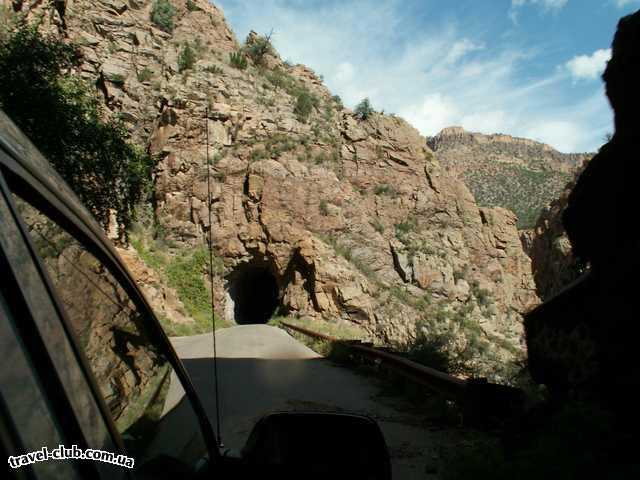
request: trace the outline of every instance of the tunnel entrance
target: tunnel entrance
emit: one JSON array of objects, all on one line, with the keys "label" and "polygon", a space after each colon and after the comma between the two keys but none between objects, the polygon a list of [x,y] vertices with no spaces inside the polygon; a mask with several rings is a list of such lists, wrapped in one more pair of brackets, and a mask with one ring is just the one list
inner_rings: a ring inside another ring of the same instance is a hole
[{"label": "tunnel entrance", "polygon": [[233,316],[236,323],[240,325],[267,323],[276,310],[279,304],[279,289],[275,278],[266,265],[245,264],[233,272],[229,281],[228,293],[233,303]]}]

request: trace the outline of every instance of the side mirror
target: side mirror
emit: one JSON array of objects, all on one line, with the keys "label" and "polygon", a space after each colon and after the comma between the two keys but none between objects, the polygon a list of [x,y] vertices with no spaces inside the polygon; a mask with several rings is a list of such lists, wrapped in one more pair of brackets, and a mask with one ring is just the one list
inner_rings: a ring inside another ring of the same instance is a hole
[{"label": "side mirror", "polygon": [[272,467],[290,473],[294,468],[298,473],[298,478],[314,479],[319,478],[351,478],[381,480],[391,480],[391,466],[388,450],[382,433],[376,422],[368,417],[357,415],[338,413],[294,412],[283,412],[265,416],[255,426],[242,452],[243,461],[253,467]]}]

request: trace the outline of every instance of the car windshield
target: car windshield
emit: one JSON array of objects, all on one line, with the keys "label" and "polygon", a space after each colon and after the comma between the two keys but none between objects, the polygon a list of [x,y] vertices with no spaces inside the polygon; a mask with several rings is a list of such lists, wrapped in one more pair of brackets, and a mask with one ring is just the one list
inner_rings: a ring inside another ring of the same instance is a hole
[{"label": "car windshield", "polygon": [[[386,442],[394,478],[509,478],[631,475],[639,469],[631,440],[640,428],[633,392],[640,384],[635,359],[638,236],[634,235],[640,96],[640,0],[380,1],[206,0],[78,0],[43,2],[6,1],[0,10],[1,187],[15,190],[14,200],[126,448],[145,460],[173,449],[173,458],[198,461],[190,423],[210,424],[224,458],[269,459],[246,445],[257,422],[272,412],[325,412],[361,414],[377,421]],[[54,211],[83,226],[118,265],[118,276],[50,214]],[[307,443],[292,426],[277,460],[296,458]],[[14,187],[15,180],[38,184],[41,204]],[[176,365],[192,382],[179,382]],[[169,416],[184,404],[188,414]]]}]

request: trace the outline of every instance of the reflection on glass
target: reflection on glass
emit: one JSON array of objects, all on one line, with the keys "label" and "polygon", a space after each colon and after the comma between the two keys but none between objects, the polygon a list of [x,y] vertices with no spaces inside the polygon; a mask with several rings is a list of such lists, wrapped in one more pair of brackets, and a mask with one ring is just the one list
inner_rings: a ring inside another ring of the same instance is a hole
[{"label": "reflection on glass", "polygon": [[[145,325],[146,319],[112,275],[99,260],[90,253],[73,237],[55,223],[18,197],[14,197],[20,213],[28,228],[35,245],[46,267],[85,355],[117,428],[121,434],[128,452],[139,462],[162,453],[191,461],[203,453],[197,445],[203,445],[195,415],[191,409],[180,383],[167,359],[148,337]],[[169,417],[180,417],[180,425]],[[173,430],[180,428],[181,434]]]}]

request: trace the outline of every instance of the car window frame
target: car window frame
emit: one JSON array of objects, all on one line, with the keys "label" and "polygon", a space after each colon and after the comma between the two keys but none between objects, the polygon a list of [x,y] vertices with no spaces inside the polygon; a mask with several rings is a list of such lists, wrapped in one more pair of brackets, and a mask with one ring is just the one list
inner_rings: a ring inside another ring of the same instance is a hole
[{"label": "car window frame", "polygon": [[[3,220],[0,235],[0,264],[3,268],[2,291],[12,313],[20,318],[18,332],[28,352],[30,360],[38,365],[38,370],[33,372],[46,387],[46,396],[52,407],[52,413],[63,430],[65,438],[77,444],[79,448],[106,448],[124,453],[122,446],[113,435],[92,389],[88,378],[71,340],[63,329],[58,332],[61,320],[59,306],[50,295],[50,286],[43,274],[43,266],[34,250],[30,246],[30,239],[24,230],[15,208],[10,204],[12,197],[0,170],[0,216]],[[94,463],[78,462],[83,475],[98,478],[108,478],[113,475],[113,469]],[[84,415],[103,420],[99,425],[89,424],[77,415],[80,409]],[[9,252],[6,242],[15,241]],[[124,471],[121,475],[116,474],[116,479],[126,476]],[[17,251],[20,259],[10,255]],[[37,284],[35,290],[27,285]],[[0,161],[4,154],[0,150]],[[36,296],[38,307],[34,306]],[[72,385],[65,385],[71,379]]]},{"label": "car window frame", "polygon": [[[72,236],[90,253],[103,263],[139,310],[144,313],[149,327],[148,331],[150,339],[155,342],[174,370],[196,415],[210,461],[214,462],[221,457],[212,427],[191,381],[182,363],[178,357],[153,310],[101,228],[53,169],[47,165],[46,176],[42,171],[20,155],[16,148],[10,148],[0,131],[0,175],[3,179],[1,189],[15,193],[51,219]],[[19,220],[31,252],[36,258],[47,282],[49,290],[60,310],[62,322],[68,337],[76,349],[83,368],[87,374],[97,396],[97,401],[105,411],[113,429],[114,439],[122,445],[122,439],[117,431],[96,384],[79,344],[56,292],[28,234],[23,220],[9,194],[9,204],[14,214]],[[37,156],[39,162],[45,160],[29,142],[28,148],[24,149],[27,154]],[[52,177],[54,181],[48,180],[47,175]]]}]

